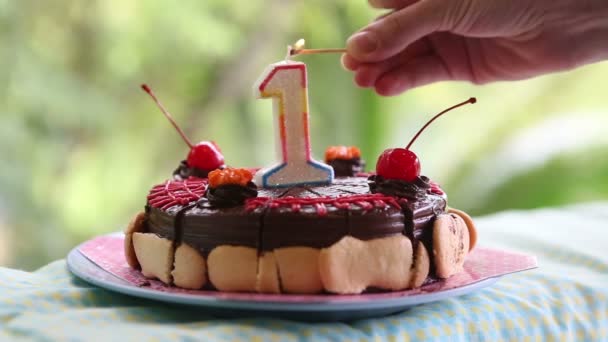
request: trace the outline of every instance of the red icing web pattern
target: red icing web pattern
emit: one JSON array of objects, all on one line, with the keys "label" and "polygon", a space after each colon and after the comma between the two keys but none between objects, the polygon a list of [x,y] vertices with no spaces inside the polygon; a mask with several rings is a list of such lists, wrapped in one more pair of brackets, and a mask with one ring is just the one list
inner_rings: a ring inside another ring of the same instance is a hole
[{"label": "red icing web pattern", "polygon": [[355,205],[365,210],[370,210],[374,208],[385,208],[390,206],[401,209],[397,198],[380,194],[363,194],[359,195],[348,195],[335,197],[300,198],[290,197],[278,198],[260,197],[247,200],[245,207],[248,212],[266,206],[269,208],[289,208],[294,212],[299,212],[302,206],[313,206],[319,215],[323,215],[327,214],[327,205],[331,205],[339,209],[349,209],[351,205]]},{"label": "red icing web pattern", "polygon": [[[251,198],[246,201],[245,208],[248,212],[262,207],[275,208],[289,208],[294,212],[299,212],[303,206],[309,206],[314,207],[316,212],[320,215],[327,214],[327,204],[336,208],[348,210],[352,204],[364,210],[369,210],[375,208],[384,208],[388,206],[392,206],[396,208],[400,208],[399,201],[406,200],[378,193],[376,194],[362,194],[344,195],[333,197],[328,196],[305,198],[297,198],[290,196],[279,198],[263,197]],[[203,197],[208,186],[207,179],[191,177],[186,180],[182,181],[169,180],[162,184],[154,186],[147,197],[148,203],[152,207],[166,210],[177,205],[186,205]],[[431,182],[430,192],[438,195],[444,195],[444,193],[438,184],[432,181]]]},{"label": "red icing web pattern", "polygon": [[430,185],[431,187],[430,189],[431,193],[439,195],[444,195],[444,193],[442,189],[440,188],[439,184],[435,183],[434,181],[430,181]]},{"label": "red icing web pattern", "polygon": [[162,184],[154,186],[147,197],[148,202],[150,206],[164,210],[172,207],[176,205],[185,205],[201,198],[204,194],[207,188],[207,180],[198,178],[190,178],[183,181],[177,181],[169,180]]}]

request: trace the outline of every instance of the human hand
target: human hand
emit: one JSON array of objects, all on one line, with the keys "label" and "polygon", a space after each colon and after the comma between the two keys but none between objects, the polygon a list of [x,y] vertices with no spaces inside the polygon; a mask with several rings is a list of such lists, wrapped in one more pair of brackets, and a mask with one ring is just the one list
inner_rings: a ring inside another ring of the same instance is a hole
[{"label": "human hand", "polygon": [[345,68],[355,73],[355,82],[361,87],[373,87],[378,94],[389,96],[396,95],[412,88],[443,80],[458,80],[481,84],[495,81],[524,79],[550,72],[572,69],[577,66],[608,58],[608,2],[604,0],[533,0],[525,1],[503,0],[368,0],[373,7],[391,9],[391,13],[378,19],[351,36],[347,42],[347,53],[343,55],[342,62]]}]

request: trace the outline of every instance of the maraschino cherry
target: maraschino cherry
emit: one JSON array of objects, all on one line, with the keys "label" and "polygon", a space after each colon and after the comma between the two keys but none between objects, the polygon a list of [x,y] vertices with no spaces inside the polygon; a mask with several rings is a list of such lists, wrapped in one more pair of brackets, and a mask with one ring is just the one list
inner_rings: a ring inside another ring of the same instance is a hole
[{"label": "maraschino cherry", "polygon": [[376,169],[376,174],[386,179],[393,179],[411,182],[420,176],[420,170],[421,168],[419,159],[415,153],[410,150],[411,146],[423,131],[435,120],[442,115],[454,109],[469,103],[473,104],[477,102],[475,98],[471,98],[466,101],[462,102],[444,110],[436,115],[421,128],[411,140],[405,148],[394,148],[385,150],[380,156],[377,162]]},{"label": "maraschino cherry", "polygon": [[154,93],[148,85],[142,83],[141,88],[150,95],[161,111],[167,118],[177,131],[185,142],[190,148],[186,161],[189,167],[195,168],[208,171],[217,169],[224,166],[224,158],[218,146],[214,142],[206,141],[202,141],[194,145],[191,142],[173,119],[171,115],[164,107],[157,98]]}]

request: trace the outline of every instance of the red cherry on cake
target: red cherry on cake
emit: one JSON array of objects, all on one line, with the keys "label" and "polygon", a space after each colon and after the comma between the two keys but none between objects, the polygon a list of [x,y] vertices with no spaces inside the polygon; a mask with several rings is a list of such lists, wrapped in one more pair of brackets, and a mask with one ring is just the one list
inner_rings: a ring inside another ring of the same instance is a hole
[{"label": "red cherry on cake", "polygon": [[215,143],[207,141],[202,141],[192,147],[189,153],[187,158],[187,162],[188,166],[204,170],[214,170],[224,166],[224,158],[221,152]]},{"label": "red cherry on cake", "polygon": [[421,128],[411,140],[405,148],[395,148],[385,150],[380,156],[377,162],[376,169],[376,174],[386,179],[390,179],[401,180],[409,182],[413,182],[416,178],[420,176],[420,170],[421,168],[419,159],[415,153],[410,150],[411,146],[423,131],[436,119],[442,115],[456,108],[464,105],[470,103],[472,104],[476,102],[476,98],[471,98],[466,101],[462,102],[447,109],[436,115]]},{"label": "red cherry on cake", "polygon": [[402,148],[386,149],[380,156],[377,163],[376,170],[377,174],[386,179],[396,179],[411,182],[415,180],[420,174],[420,163],[416,154],[409,150]]}]

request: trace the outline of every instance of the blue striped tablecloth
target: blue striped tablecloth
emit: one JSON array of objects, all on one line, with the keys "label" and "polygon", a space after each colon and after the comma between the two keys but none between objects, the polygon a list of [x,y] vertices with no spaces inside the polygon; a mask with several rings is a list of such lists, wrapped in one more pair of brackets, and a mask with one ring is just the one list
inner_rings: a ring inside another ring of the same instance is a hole
[{"label": "blue striped tablecloth", "polygon": [[34,272],[0,268],[0,341],[27,340],[77,341],[82,340],[132,340],[279,341],[330,340],[353,341],[383,340],[396,341],[421,340],[454,340],[581,341],[608,340],[608,202],[559,208],[528,211],[507,212],[477,219],[481,244],[489,247],[506,248],[536,255],[540,265],[538,269],[505,277],[493,286],[465,296],[416,307],[402,313],[387,317],[344,323],[303,323],[272,319],[217,319],[204,314],[200,309],[187,309],[121,295],[96,288],[73,277],[67,270],[65,260],[56,261]]}]

